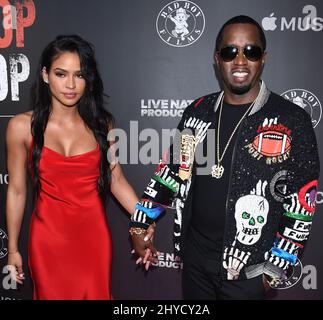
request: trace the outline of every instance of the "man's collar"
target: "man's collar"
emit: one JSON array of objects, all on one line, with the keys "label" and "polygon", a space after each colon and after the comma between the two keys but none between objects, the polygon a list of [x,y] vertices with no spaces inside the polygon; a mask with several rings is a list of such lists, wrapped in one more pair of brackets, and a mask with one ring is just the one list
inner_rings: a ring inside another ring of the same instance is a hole
[{"label": "man's collar", "polygon": [[[270,92],[267,87],[264,81],[262,80],[261,79],[261,84],[259,92],[255,100],[254,106],[252,108],[249,114],[250,115],[254,114],[255,113],[261,109],[267,101],[270,94]],[[224,94],[224,90],[223,92],[222,90],[218,97],[216,102],[215,104],[214,111],[215,113],[221,101]]]}]

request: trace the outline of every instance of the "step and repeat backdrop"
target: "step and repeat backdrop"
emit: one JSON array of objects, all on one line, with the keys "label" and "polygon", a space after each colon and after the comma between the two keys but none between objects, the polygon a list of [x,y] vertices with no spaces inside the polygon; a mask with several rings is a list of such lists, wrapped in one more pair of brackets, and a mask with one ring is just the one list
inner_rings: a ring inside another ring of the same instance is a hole
[{"label": "step and repeat backdrop", "polygon": [[[321,120],[323,96],[321,76],[323,72],[322,60],[323,44],[323,2],[305,0],[266,1],[202,0],[187,1],[151,0],[92,0],[0,0],[0,300],[21,299],[25,300],[32,299],[32,283],[28,269],[28,255],[27,251],[30,219],[32,211],[31,194],[29,190],[19,244],[27,278],[23,286],[12,288],[6,268],[8,244],[5,216],[7,184],[10,178],[6,170],[5,132],[8,121],[14,115],[31,109],[29,98],[31,85],[34,79],[38,60],[42,49],[59,34],[79,34],[94,45],[106,93],[109,97],[107,107],[116,118],[116,127],[124,131],[128,138],[124,151],[124,173],[139,195],[142,193],[154,170],[156,160],[163,149],[162,137],[159,144],[149,145],[149,136],[146,129],[153,129],[158,137],[176,127],[184,110],[190,102],[200,96],[219,90],[214,67],[213,54],[216,35],[224,22],[235,15],[245,14],[257,19],[265,31],[268,44],[268,55],[263,77],[270,89],[304,108],[311,115],[320,148],[322,144],[323,124]],[[170,209],[158,224],[155,239],[156,246],[161,252],[158,263],[147,272],[135,264],[128,235],[128,214],[111,198],[107,207],[107,215],[113,238],[113,270],[112,285],[115,299],[181,299],[181,264],[174,258],[172,242],[173,213]],[[319,299],[323,297],[323,253],[321,247],[321,231],[323,227],[323,187],[321,186],[317,195],[317,208],[310,238],[301,260],[289,273],[289,279],[283,286],[270,292],[267,299]],[[184,14],[186,21],[186,32],[178,33],[179,13]],[[323,160],[323,152],[321,147],[320,156]],[[83,258],[87,260],[87,251]]]}]

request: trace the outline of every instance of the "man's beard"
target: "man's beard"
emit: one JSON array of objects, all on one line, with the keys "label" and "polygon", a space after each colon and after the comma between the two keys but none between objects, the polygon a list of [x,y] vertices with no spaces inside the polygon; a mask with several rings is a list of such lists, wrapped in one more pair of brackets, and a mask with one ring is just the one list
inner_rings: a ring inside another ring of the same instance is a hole
[{"label": "man's beard", "polygon": [[246,85],[242,87],[238,87],[231,85],[230,86],[230,91],[234,94],[238,95],[242,95],[248,92],[251,88],[251,84],[247,85]]}]

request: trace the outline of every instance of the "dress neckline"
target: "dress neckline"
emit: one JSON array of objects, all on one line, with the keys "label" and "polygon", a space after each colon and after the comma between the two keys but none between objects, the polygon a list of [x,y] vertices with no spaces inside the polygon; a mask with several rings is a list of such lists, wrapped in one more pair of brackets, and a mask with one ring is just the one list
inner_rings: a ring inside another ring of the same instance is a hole
[{"label": "dress neckline", "polygon": [[43,148],[47,150],[64,158],[73,158],[82,156],[87,155],[91,153],[96,152],[98,149],[99,151],[99,145],[98,142],[95,148],[96,149],[93,149],[89,151],[79,154],[71,155],[67,156],[62,154],[61,153],[54,150],[48,147],[47,148],[44,144]]}]

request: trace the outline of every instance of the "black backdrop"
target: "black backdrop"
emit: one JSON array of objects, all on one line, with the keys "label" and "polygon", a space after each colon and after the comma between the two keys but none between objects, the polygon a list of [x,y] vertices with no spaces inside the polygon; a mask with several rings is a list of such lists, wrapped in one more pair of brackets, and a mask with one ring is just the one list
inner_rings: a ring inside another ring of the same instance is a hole
[{"label": "black backdrop", "polygon": [[[117,126],[129,133],[138,127],[138,131],[153,127],[157,132],[176,127],[182,111],[192,99],[219,89],[213,66],[213,52],[216,35],[223,23],[234,15],[247,14],[259,21],[265,29],[268,45],[268,57],[263,76],[270,89],[301,104],[311,114],[319,145],[323,130],[320,122],[322,110],[321,102],[323,98],[321,80],[323,68],[320,62],[323,49],[323,3],[318,1],[287,0],[283,1],[223,0],[168,1],[162,0],[95,0],[91,1],[81,0],[20,0],[16,1],[0,0],[0,283],[0,299],[32,299],[32,286],[28,272],[24,286],[17,289],[5,289],[8,278],[5,268],[7,256],[7,240],[5,218],[5,199],[8,179],[5,162],[6,155],[4,139],[6,126],[11,116],[29,110],[29,92],[40,53],[46,44],[59,34],[76,33],[94,44],[106,92],[110,97],[108,107],[117,119]],[[127,234],[128,220],[127,214],[112,200],[108,206],[107,213],[112,232],[114,245],[113,276],[113,293],[116,299],[181,299],[180,280],[180,265],[174,261],[172,243],[172,231],[173,211],[169,211],[159,223],[156,238],[157,247],[162,253],[159,264],[147,273],[135,265],[130,254],[131,249]],[[302,263],[295,267],[293,275],[285,286],[271,293],[268,299],[318,299],[323,297],[323,287],[321,277],[323,270],[322,251],[320,247],[320,232],[323,225],[322,208],[323,192],[319,190],[317,211],[308,245],[303,255]],[[126,176],[140,196],[155,166],[151,164],[136,163],[128,157],[128,163],[123,166]],[[184,8],[190,16],[187,21],[189,34],[183,40],[172,35],[174,24],[169,18],[170,13],[174,16],[178,7]],[[29,193],[21,235],[20,244],[26,271],[27,259],[28,229],[32,207]],[[128,151],[136,146],[136,136],[132,134],[133,141],[128,141]],[[138,142],[139,150],[146,142]]]}]

